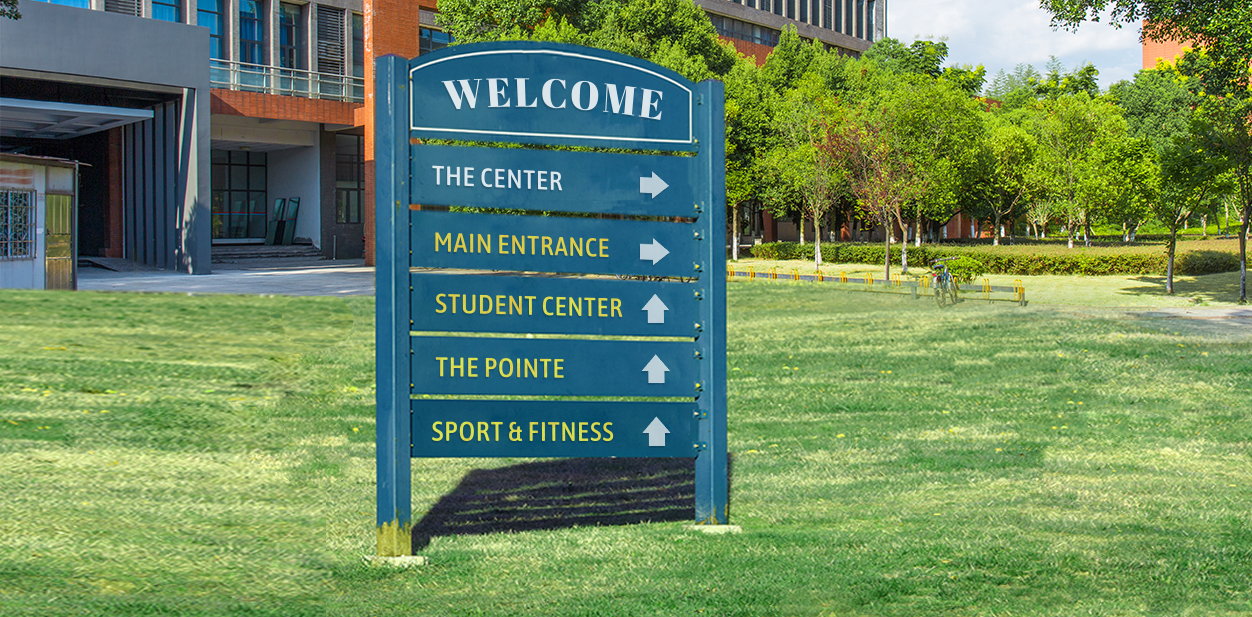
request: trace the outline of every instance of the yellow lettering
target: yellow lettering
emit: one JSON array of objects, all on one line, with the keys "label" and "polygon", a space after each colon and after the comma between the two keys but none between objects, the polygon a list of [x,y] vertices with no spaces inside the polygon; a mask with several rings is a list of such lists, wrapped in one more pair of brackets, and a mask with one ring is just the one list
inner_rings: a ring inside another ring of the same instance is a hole
[{"label": "yellow lettering", "polygon": [[562,432],[562,441],[576,441],[576,425],[572,423],[567,423],[561,422]]},{"label": "yellow lettering", "polygon": [[[514,372],[514,363],[512,359],[504,358],[499,361],[499,375],[503,378],[509,378],[513,376]],[[506,368],[506,362],[507,364],[507,371]]]},{"label": "yellow lettering", "polygon": [[586,438],[588,423],[586,422],[578,422],[578,441],[588,441],[587,436]]},{"label": "yellow lettering", "polygon": [[525,374],[520,374],[519,376],[524,378],[528,376],[538,378],[538,363],[537,358],[532,364],[532,359],[524,359]]},{"label": "yellow lettering", "polygon": [[432,424],[432,429],[435,433],[436,436],[431,439],[433,441],[442,441],[443,435],[441,429],[442,422],[437,421]]},{"label": "yellow lettering", "polygon": [[569,253],[571,257],[576,252],[579,257],[584,256],[584,246],[582,238],[570,238],[569,240]]},{"label": "yellow lettering", "polygon": [[552,238],[544,235],[541,239],[541,255],[547,255],[551,254],[552,244]]},{"label": "yellow lettering", "polygon": [[451,252],[468,252],[467,248],[465,243],[463,234],[459,233],[457,235],[456,242]]},{"label": "yellow lettering", "polygon": [[510,314],[505,312],[506,307],[504,298],[505,300],[507,298],[511,306],[511,300],[508,296],[502,295],[495,295],[495,313],[498,315],[505,315]]},{"label": "yellow lettering", "polygon": [[515,314],[522,315],[522,303],[523,297],[519,296],[517,297],[509,296],[509,314]]},{"label": "yellow lettering", "polygon": [[575,316],[575,312],[578,316],[582,316],[582,304],[578,298],[568,298],[569,306],[569,316]]},{"label": "yellow lettering", "polygon": [[556,297],[556,316],[567,316],[566,311],[566,297]]},{"label": "yellow lettering", "polygon": [[598,298],[597,300],[598,316],[602,318],[607,317],[606,310],[607,298]]},{"label": "yellow lettering", "polygon": [[491,441],[489,430],[489,423],[484,421],[477,422],[478,441]]},{"label": "yellow lettering", "polygon": [[611,307],[610,310],[611,316],[622,317],[621,308],[621,303],[620,299],[612,298],[610,303]]},{"label": "yellow lettering", "polygon": [[542,358],[544,359],[539,359],[543,366],[543,377],[548,379],[548,369],[551,359]]},{"label": "yellow lettering", "polygon": [[542,304],[542,308],[545,315],[552,316],[555,314],[548,309],[548,301],[554,299],[551,297],[545,297]]},{"label": "yellow lettering", "polygon": [[444,367],[445,361],[449,359],[446,357],[436,357],[436,359],[439,363],[439,376],[442,377],[444,376]]},{"label": "yellow lettering", "polygon": [[451,358],[449,362],[450,367],[449,376],[456,376],[456,372],[459,370],[461,372],[461,376],[464,377],[465,363],[463,358],[461,358],[461,361],[458,365],[456,358]]},{"label": "yellow lettering", "polygon": [[511,236],[512,254],[526,254],[525,249],[525,243],[524,238],[520,238],[516,236]]},{"label": "yellow lettering", "polygon": [[554,359],[554,378],[561,379],[564,377],[561,373],[562,369],[562,365],[563,359]]},{"label": "yellow lettering", "polygon": [[609,258],[608,249],[608,238],[599,238],[599,249],[598,256],[602,258]]},{"label": "yellow lettering", "polygon": [[502,234],[498,236],[498,254],[509,254],[508,247],[506,244],[506,240],[509,236]]},{"label": "yellow lettering", "polygon": [[452,247],[451,240],[451,234],[450,232],[441,238],[439,233],[435,231],[435,253],[439,252],[441,244],[450,252]]},{"label": "yellow lettering", "polygon": [[488,357],[489,358],[485,358],[484,366],[485,372],[485,377],[489,378],[493,368],[497,368],[498,364],[496,359]]},{"label": "yellow lettering", "polygon": [[589,441],[601,441],[601,434],[599,430],[600,422],[595,422],[591,424],[591,430],[595,436]]},{"label": "yellow lettering", "polygon": [[500,441],[499,433],[500,427],[503,423],[502,421],[492,421],[492,425],[495,430],[495,441]]},{"label": "yellow lettering", "polygon": [[477,234],[478,246],[478,252],[482,252],[491,253],[492,246],[491,245],[491,235],[489,234],[485,237],[481,234]]},{"label": "yellow lettering", "polygon": [[565,243],[564,238],[558,236],[556,246],[554,251],[554,255],[569,255]]},{"label": "yellow lettering", "polygon": [[533,421],[528,423],[528,441],[534,441],[533,437],[536,430],[535,428],[538,423]]},{"label": "yellow lettering", "polygon": [[614,435],[610,429],[612,422],[606,422],[603,426],[604,430],[606,434],[604,441],[612,441]]},{"label": "yellow lettering", "polygon": [[[474,423],[466,421],[461,423],[458,430],[459,436],[463,441],[472,441],[474,436]],[[469,437],[466,436],[466,427],[469,427]]]},{"label": "yellow lettering", "polygon": [[437,314],[441,314],[447,311],[447,307],[443,300],[446,294],[438,294],[435,299],[440,308],[435,311]]}]

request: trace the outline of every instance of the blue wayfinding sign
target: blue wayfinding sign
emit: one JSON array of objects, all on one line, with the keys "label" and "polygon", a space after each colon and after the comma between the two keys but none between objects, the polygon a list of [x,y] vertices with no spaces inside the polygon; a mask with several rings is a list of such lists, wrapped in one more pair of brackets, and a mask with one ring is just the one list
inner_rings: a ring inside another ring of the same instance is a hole
[{"label": "blue wayfinding sign", "polygon": [[415,399],[412,406],[414,451],[426,456],[455,457],[685,457],[698,455],[697,423],[692,421],[699,409],[692,403],[549,401],[503,401]]},{"label": "blue wayfinding sign", "polygon": [[[724,525],[727,516],[724,142],[722,85],[718,82],[692,83],[668,69],[624,55],[564,44],[514,42],[453,46],[410,60],[392,56],[377,59],[376,220],[378,555],[411,555],[411,457],[695,457],[695,522]],[[553,149],[567,146],[619,150],[615,152]]]},{"label": "blue wayfinding sign", "polygon": [[656,216],[695,217],[700,214],[693,184],[696,157],[552,151],[511,148],[475,148],[431,145],[414,145],[412,157],[412,203],[449,206],[470,205],[481,207],[525,209],[538,207],[546,211],[577,212]]},{"label": "blue wayfinding sign", "polygon": [[465,276],[436,273],[412,274],[412,330],[422,332],[475,332],[641,336],[697,337],[704,328],[700,315],[701,294],[688,283],[660,282],[577,277]]},{"label": "blue wayfinding sign", "polygon": [[709,268],[699,249],[705,234],[703,229],[692,223],[683,223],[546,216],[527,216],[423,211],[412,216],[422,224],[412,226],[411,263],[413,267],[571,273],[610,274],[661,277],[695,277]]}]

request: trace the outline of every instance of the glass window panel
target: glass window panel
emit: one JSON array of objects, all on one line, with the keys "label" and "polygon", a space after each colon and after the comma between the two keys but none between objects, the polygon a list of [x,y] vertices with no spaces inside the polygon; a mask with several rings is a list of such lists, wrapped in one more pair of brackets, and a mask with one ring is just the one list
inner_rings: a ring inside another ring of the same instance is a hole
[{"label": "glass window panel", "polygon": [[267,153],[263,152],[251,152],[249,155],[249,163],[253,165],[267,165]]},{"label": "glass window panel", "polygon": [[267,169],[263,166],[252,166],[248,168],[249,172],[249,181],[248,188],[252,190],[258,190],[263,191],[267,189]]},{"label": "glass window panel", "polygon": [[234,189],[248,189],[248,168],[245,166],[231,166],[230,169],[228,184],[227,188]]},{"label": "glass window panel", "polygon": [[211,170],[211,188],[219,190],[229,188],[228,183],[228,165],[214,164]]},{"label": "glass window panel", "polygon": [[230,163],[235,164],[247,164],[247,157],[248,153],[245,151],[230,151]]}]

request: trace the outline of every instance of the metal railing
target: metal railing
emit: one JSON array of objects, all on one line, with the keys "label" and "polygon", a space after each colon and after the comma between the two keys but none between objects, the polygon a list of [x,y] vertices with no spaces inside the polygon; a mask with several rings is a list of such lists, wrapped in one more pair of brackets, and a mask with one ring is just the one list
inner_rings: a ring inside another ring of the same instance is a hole
[{"label": "metal railing", "polygon": [[325,99],[359,103],[364,101],[364,78],[271,66],[210,58],[210,82],[212,87],[243,91],[318,99]]}]

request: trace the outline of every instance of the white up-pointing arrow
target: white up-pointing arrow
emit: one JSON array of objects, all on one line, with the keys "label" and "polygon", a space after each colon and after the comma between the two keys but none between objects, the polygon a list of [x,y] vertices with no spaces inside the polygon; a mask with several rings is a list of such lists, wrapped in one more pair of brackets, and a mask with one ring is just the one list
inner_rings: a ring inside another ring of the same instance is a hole
[{"label": "white up-pointing arrow", "polygon": [[654,265],[670,253],[670,252],[664,247],[654,238],[651,244],[639,244],[640,260],[650,260]]},{"label": "white up-pointing arrow", "polygon": [[665,383],[665,373],[669,371],[668,367],[662,362],[658,356],[654,355],[647,365],[641,370],[648,373],[648,384],[657,383],[661,384]]},{"label": "white up-pointing arrow", "polygon": [[642,309],[648,313],[648,323],[659,323],[663,324],[665,321],[665,311],[670,309],[666,306],[655,293]]},{"label": "white up-pointing arrow", "polygon": [[660,417],[654,417],[654,419],[643,432],[648,434],[649,447],[661,447],[665,446],[666,434],[671,433],[658,418]]},{"label": "white up-pointing arrow", "polygon": [[650,194],[653,199],[668,187],[668,184],[663,180],[653,171],[651,177],[639,177],[640,187],[639,192]]}]

